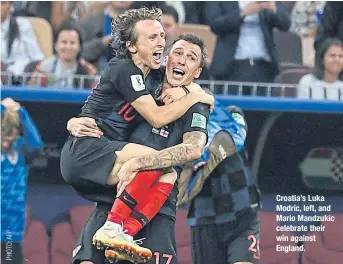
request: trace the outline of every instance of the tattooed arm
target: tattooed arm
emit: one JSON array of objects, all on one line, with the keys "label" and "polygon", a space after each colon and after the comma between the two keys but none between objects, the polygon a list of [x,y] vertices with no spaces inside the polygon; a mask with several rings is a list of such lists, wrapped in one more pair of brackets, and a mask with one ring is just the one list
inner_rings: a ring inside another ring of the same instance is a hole
[{"label": "tattooed arm", "polygon": [[187,163],[191,162],[200,158],[203,149],[206,143],[206,139],[207,137],[205,133],[200,131],[191,131],[193,132],[188,132],[183,135],[183,143],[160,151],[155,154],[147,155],[135,158],[130,160],[130,162],[135,167],[131,168],[135,171],[150,170],[170,167],[179,165],[183,165]]}]

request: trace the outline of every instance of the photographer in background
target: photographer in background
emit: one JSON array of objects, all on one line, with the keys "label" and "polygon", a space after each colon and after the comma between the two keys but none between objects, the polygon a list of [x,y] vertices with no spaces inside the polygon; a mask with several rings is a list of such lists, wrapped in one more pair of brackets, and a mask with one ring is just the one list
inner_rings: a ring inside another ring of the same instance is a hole
[{"label": "photographer in background", "polygon": [[[1,253],[1,263],[9,263],[13,264],[22,263],[24,258],[22,244],[25,226],[25,210],[28,167],[28,161],[34,157],[34,154],[41,150],[43,145],[41,137],[35,125],[26,110],[9,97],[1,101]],[[9,259],[6,255],[6,246],[7,242],[11,242],[11,249],[13,253]]]}]

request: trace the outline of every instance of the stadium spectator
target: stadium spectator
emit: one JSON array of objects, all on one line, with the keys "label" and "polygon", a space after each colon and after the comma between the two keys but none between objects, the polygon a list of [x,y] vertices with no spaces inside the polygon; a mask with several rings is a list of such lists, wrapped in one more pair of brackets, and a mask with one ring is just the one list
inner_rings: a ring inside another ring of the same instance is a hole
[{"label": "stadium spectator", "polygon": [[223,2],[206,2],[207,21],[212,30],[217,36],[217,42],[210,70],[211,75],[218,80],[224,80],[242,82],[263,82],[272,83],[279,70],[279,64],[277,58],[277,52],[273,37],[273,29],[277,28],[284,31],[288,30],[291,24],[289,15],[284,8],[282,3],[273,1],[267,2],[245,1]]},{"label": "stadium spectator", "polygon": [[324,1],[296,1],[294,6],[291,12],[291,26],[290,31],[295,33],[302,37],[314,37],[317,29],[318,21],[317,12],[323,8],[326,2]]},{"label": "stadium spectator", "polygon": [[161,9],[167,6],[170,6],[174,8],[177,14],[179,23],[182,24],[185,22],[185,15],[186,17],[184,3],[183,1],[178,1],[172,0],[174,1],[134,1],[131,7],[132,8],[137,9],[143,7],[149,7],[147,8],[157,7]]},{"label": "stadium spectator", "polygon": [[61,6],[62,10],[62,12],[66,18],[66,19],[62,20],[64,21],[68,20],[70,18],[76,21],[86,18],[92,11],[92,7],[89,2],[85,1],[84,2],[80,1],[63,1],[63,6]]},{"label": "stadium spectator", "polygon": [[173,7],[169,6],[165,5],[167,6],[160,7],[163,13],[161,21],[163,28],[165,32],[166,46],[164,51],[162,55],[162,63],[164,66],[165,62],[165,57],[167,56],[168,52],[174,41],[179,35],[180,34],[179,23],[179,17],[177,12]]},{"label": "stadium spectator", "polygon": [[324,40],[316,54],[316,59],[314,71],[312,74],[308,74],[302,77],[298,85],[298,97],[301,98],[324,99],[335,100],[343,100],[343,82],[339,79],[339,75],[343,73],[343,42],[336,38],[328,39]]},{"label": "stadium spectator", "polygon": [[97,68],[99,72],[103,71],[112,55],[109,46],[109,44],[113,38],[111,34],[111,25],[112,19],[116,17],[130,8],[132,4],[132,1],[110,1],[107,5],[104,11],[96,15],[90,16],[80,21],[79,25],[84,38],[84,44],[82,52],[82,57],[86,60],[91,63]]},{"label": "stadium spectator", "polygon": [[[165,32],[166,44],[166,46],[162,55],[162,65],[165,65],[165,59],[174,41],[178,37],[180,33],[179,22],[179,17],[177,12],[172,6],[166,5],[162,5],[161,9],[163,13],[161,21],[163,27]],[[204,66],[199,77],[199,80],[209,80],[210,78],[209,71],[207,65],[204,65]]]},{"label": "stadium spectator", "polygon": [[5,65],[8,72],[14,75],[13,79],[17,79],[24,71],[25,66],[30,62],[44,59],[44,55],[41,51],[31,24],[27,18],[13,16],[10,11],[13,3],[8,1],[2,1],[1,6],[1,63]]},{"label": "stadium spectator", "polygon": [[[48,21],[51,25],[54,31],[59,28],[59,26],[72,17],[72,13],[75,8],[69,8],[73,5],[66,3],[71,3],[64,1],[13,1],[14,11],[15,15],[20,16],[24,16],[37,17],[42,18]],[[77,4],[80,5],[82,4]]]},{"label": "stadium spectator", "polygon": [[86,77],[79,76],[77,75],[91,76],[96,74],[96,70],[95,67],[80,57],[83,43],[80,31],[76,25],[71,21],[67,21],[59,28],[56,34],[56,41],[55,45],[56,55],[53,56],[45,60],[38,64],[33,75],[34,75],[29,82],[30,85],[35,85],[48,86],[56,88],[92,88],[94,85],[94,81]]},{"label": "stadium spectator", "polygon": [[206,16],[205,18],[206,11],[205,6],[206,2],[204,1],[184,1],[184,5],[186,14],[185,23],[188,24],[206,24]]},{"label": "stadium spectator", "polygon": [[[1,263],[24,263],[23,249],[22,246],[25,224],[25,211],[26,193],[28,169],[27,162],[34,157],[35,154],[42,149],[42,140],[36,127],[26,110],[16,102],[10,98],[6,98],[1,101],[1,252]],[[8,251],[8,243],[5,242],[11,242],[11,257],[5,256]]]},{"label": "stadium spectator", "polygon": [[166,1],[166,5],[169,6],[173,7],[176,11],[178,15],[179,19],[179,23],[181,24],[185,23],[185,18],[186,16],[185,9],[183,1],[176,1],[172,0],[174,1]]},{"label": "stadium spectator", "polygon": [[325,6],[324,10],[319,23],[315,40],[314,45],[316,51],[320,49],[320,47],[324,41],[328,38],[339,38],[343,42],[343,1],[328,1]]}]

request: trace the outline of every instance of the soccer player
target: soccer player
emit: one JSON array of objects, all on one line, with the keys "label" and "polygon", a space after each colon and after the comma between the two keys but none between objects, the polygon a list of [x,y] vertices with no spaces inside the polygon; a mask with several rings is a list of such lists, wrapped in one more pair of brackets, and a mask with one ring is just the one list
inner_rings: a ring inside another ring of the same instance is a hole
[{"label": "soccer player", "polygon": [[[90,182],[104,186],[113,186],[118,183],[117,173],[123,161],[128,160],[124,153],[132,153],[139,154],[150,153],[155,150],[143,148],[139,145],[125,143],[140,119],[138,113],[147,121],[157,128],[167,124],[184,115],[191,106],[201,101],[207,103],[212,104],[214,100],[212,96],[206,95],[203,91],[186,96],[180,100],[169,105],[157,106],[155,100],[149,93],[159,88],[163,79],[160,69],[161,55],[165,46],[164,32],[160,22],[161,10],[142,8],[130,10],[118,16],[113,23],[114,46],[115,58],[109,62],[109,68],[102,76],[100,82],[90,95],[82,109],[81,116],[94,118],[104,133],[104,137],[98,138],[86,138],[78,139],[70,137],[64,145],[61,155],[61,171],[64,178],[75,190],[88,199],[94,200],[94,197],[89,197],[87,192]],[[93,242],[101,246],[109,246],[115,236],[122,232],[121,219],[110,212],[107,223],[96,233]],[[168,173],[167,177],[159,178],[161,171],[144,172],[145,184],[149,187],[155,180],[166,181],[164,185],[170,184],[170,178],[175,182],[176,176],[175,172]],[[141,196],[140,191],[134,189],[124,193],[119,204],[114,205],[123,211],[126,205],[122,200],[126,198],[135,203]],[[178,86],[178,80],[186,77],[183,72],[174,68],[175,81],[169,79],[167,85]],[[137,245],[131,239],[130,250],[149,255],[151,252],[145,250]],[[161,186],[160,192],[166,192]],[[87,198],[83,193],[87,193]],[[130,214],[127,209],[126,214]],[[150,78],[146,78],[149,74]]]},{"label": "soccer player", "polygon": [[[168,167],[193,161],[196,156],[200,157],[201,151],[206,141],[206,126],[209,109],[205,104],[196,104],[181,118],[160,129],[154,128],[146,122],[141,122],[132,134],[129,141],[139,144],[144,144],[157,150],[165,149],[148,155],[141,155],[129,160],[123,168],[130,177],[137,171]],[[163,258],[163,254],[169,257],[172,264],[177,263],[174,230],[175,207],[177,190],[175,185],[169,196],[158,197],[154,191],[158,186],[158,182],[147,189],[145,199],[134,208],[134,212],[124,220],[124,229],[133,236],[145,226],[137,237],[147,237],[144,245],[152,249],[156,258]],[[169,82],[178,81],[185,84],[189,83],[198,76],[205,61],[204,43],[198,38],[192,35],[186,35],[180,37],[174,44],[170,52],[167,63],[166,75]],[[98,206],[95,212],[86,223],[82,237],[78,244],[85,250],[91,251],[92,247],[87,244],[96,230],[95,228],[103,223],[107,219],[102,216],[104,209]],[[81,131],[86,131],[85,124],[85,120],[81,118],[68,121],[70,133],[81,137]],[[145,185],[141,185],[146,179],[137,175],[131,183],[126,186],[134,185],[142,191]],[[123,252],[106,251],[108,257],[131,259]],[[96,126],[91,126],[89,132],[84,132],[83,135],[90,136],[97,136],[97,133],[91,132],[96,130]],[[177,74],[172,70],[176,68],[185,73],[183,75]],[[164,92],[176,89],[163,85]],[[167,202],[158,215],[154,217],[168,197]],[[108,199],[114,199],[115,194],[111,193]],[[153,217],[152,223],[147,224]],[[137,215],[144,216],[137,219]],[[125,254],[123,256],[116,253]],[[101,263],[101,261],[96,262],[92,263]],[[194,155],[195,151],[199,153]]]},{"label": "soccer player", "polygon": [[[36,127],[26,110],[11,98],[6,98],[1,101],[1,252],[1,263],[24,263],[24,258],[22,244],[24,234],[25,222],[25,207],[28,169],[27,164],[28,160],[33,158],[35,154],[41,150],[43,145],[42,140]],[[8,241],[12,246],[11,251],[13,254],[7,256],[8,250],[7,251]]]},{"label": "soccer player", "polygon": [[247,129],[246,123],[243,113],[239,108],[233,107],[229,109],[237,123],[244,129],[244,133],[236,133],[223,119],[226,115],[215,105],[208,124],[209,136],[209,142],[216,140],[225,128],[232,138],[220,136],[221,145],[232,145],[232,139],[238,148],[230,153],[225,152],[226,148],[207,148],[193,170],[183,171],[179,184],[179,190],[178,205],[190,202],[190,207],[188,217],[188,222],[191,227],[191,232],[193,263],[200,264],[214,263],[251,264],[259,263],[260,255],[259,245],[260,233],[260,222],[257,214],[260,207],[260,193],[250,171],[247,167],[247,158],[243,146]]}]

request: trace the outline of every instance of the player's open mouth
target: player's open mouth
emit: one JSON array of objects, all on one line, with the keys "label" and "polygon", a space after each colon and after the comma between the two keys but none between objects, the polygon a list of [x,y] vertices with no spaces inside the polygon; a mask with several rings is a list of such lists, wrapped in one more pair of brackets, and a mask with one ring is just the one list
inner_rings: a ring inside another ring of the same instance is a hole
[{"label": "player's open mouth", "polygon": [[173,68],[173,76],[175,77],[179,77],[179,78],[183,76],[184,76],[185,72],[182,70],[178,68]]},{"label": "player's open mouth", "polygon": [[153,55],[154,60],[158,63],[160,63],[162,55],[162,52],[158,51],[159,52],[154,52]]}]

